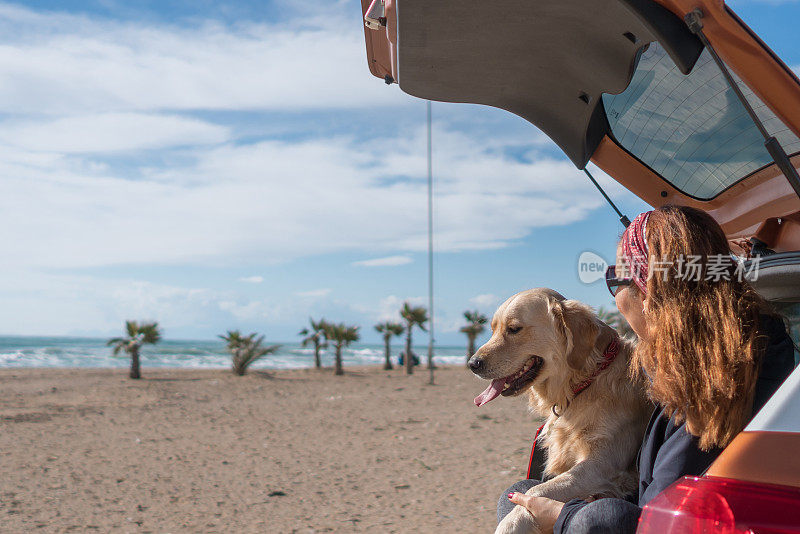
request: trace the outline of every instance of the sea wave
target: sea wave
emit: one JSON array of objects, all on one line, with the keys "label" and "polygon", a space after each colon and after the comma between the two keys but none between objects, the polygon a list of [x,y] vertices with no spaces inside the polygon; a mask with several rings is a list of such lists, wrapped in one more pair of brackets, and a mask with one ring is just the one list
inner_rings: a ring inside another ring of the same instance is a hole
[{"label": "sea wave", "polygon": [[[71,367],[120,368],[129,366],[127,355],[115,356],[103,339],[4,337],[0,337],[0,368],[43,367]],[[225,350],[224,344],[219,341],[186,341],[167,340],[155,346],[145,346],[141,353],[141,364],[146,367],[177,368],[225,368],[230,366],[230,356]],[[283,344],[276,353],[269,355],[254,363],[252,368],[281,369],[309,368],[314,366],[313,349],[296,344]],[[378,365],[384,362],[384,349],[382,345],[361,344],[342,349],[343,365]],[[464,349],[460,347],[436,347],[434,362],[440,364],[464,364]],[[333,366],[334,352],[331,347],[320,352],[323,366]],[[428,347],[414,347],[414,351],[424,359]],[[392,347],[392,359],[395,363],[401,348]]]}]

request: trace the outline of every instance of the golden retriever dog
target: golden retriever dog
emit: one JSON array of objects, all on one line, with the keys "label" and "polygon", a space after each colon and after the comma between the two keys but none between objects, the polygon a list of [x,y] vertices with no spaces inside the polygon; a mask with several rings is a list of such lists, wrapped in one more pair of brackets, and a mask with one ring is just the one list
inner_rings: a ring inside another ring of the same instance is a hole
[{"label": "golden retriever dog", "polygon": [[[475,374],[492,382],[475,400],[476,405],[481,406],[500,396],[516,396],[528,392],[530,409],[536,414],[547,418],[536,445],[546,447],[545,481],[529,490],[528,495],[542,496],[564,502],[576,498],[622,497],[635,493],[638,483],[635,460],[653,406],[646,397],[643,385],[629,380],[628,368],[633,342],[618,337],[615,330],[598,319],[589,307],[575,300],[568,300],[552,289],[538,288],[516,294],[501,305],[491,321],[492,337],[469,359],[469,366]],[[537,533],[539,529],[532,515],[520,505],[497,526],[497,533]]]}]

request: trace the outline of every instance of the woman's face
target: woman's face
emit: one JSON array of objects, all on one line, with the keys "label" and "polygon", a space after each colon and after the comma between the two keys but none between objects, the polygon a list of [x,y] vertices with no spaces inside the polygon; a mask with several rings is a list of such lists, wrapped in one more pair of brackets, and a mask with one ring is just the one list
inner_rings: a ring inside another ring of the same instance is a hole
[{"label": "woman's face", "polygon": [[[615,301],[618,309],[625,318],[631,327],[640,339],[646,339],[648,329],[644,313],[644,309],[646,305],[646,300],[643,294],[635,284],[627,285],[619,288],[615,296]],[[621,248],[617,249],[617,266],[623,266],[625,262],[621,254]],[[617,275],[626,278],[630,275],[621,270]]]}]

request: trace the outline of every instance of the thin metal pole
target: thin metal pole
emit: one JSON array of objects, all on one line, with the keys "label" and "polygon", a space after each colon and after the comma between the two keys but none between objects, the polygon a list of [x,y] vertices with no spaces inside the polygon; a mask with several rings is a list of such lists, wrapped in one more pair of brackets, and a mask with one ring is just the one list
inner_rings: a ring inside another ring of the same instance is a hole
[{"label": "thin metal pole", "polygon": [[780,143],[775,136],[771,136],[741,90],[724,62],[708,39],[703,30],[703,11],[696,7],[692,12],[685,15],[684,19],[691,32],[695,33],[710,54],[722,73],[728,85],[747,112],[761,134],[765,141],[764,146],[795,192],[800,198],[800,176]]},{"label": "thin metal pole", "polygon": [[617,214],[621,223],[626,229],[630,224],[630,220],[622,213],[620,211],[614,203],[586,168],[582,169],[588,177],[595,186]]},{"label": "thin metal pole", "polygon": [[428,354],[429,384],[434,384],[434,367],[433,362],[434,340],[434,306],[433,285],[434,281],[433,274],[433,188],[432,165],[432,137],[431,126],[432,120],[431,105],[431,101],[427,101],[427,148],[428,182],[428,261],[429,317],[429,335]]}]

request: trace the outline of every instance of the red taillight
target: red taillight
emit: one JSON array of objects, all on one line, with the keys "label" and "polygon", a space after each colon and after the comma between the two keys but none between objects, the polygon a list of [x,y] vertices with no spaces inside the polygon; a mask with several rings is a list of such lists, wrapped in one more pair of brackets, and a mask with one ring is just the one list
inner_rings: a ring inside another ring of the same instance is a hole
[{"label": "red taillight", "polygon": [[800,532],[800,488],[764,484],[712,477],[685,477],[670,486],[645,506],[639,521],[638,534],[689,533],[739,534],[779,534]]}]

